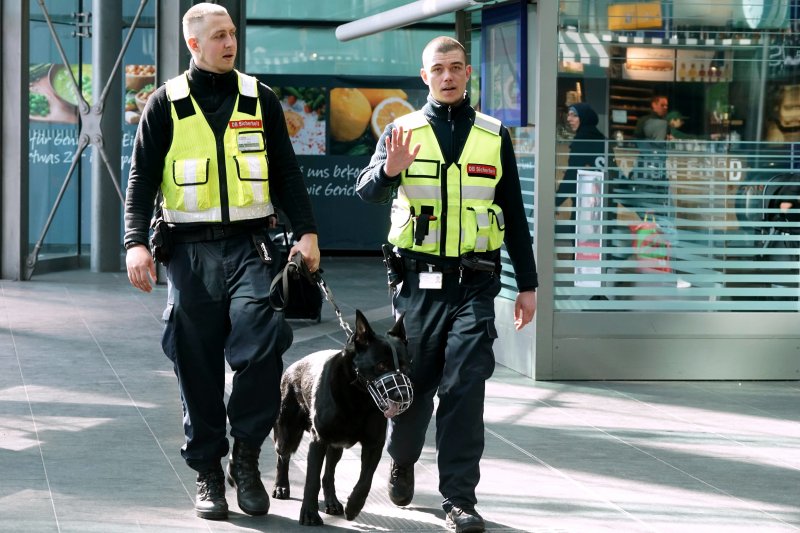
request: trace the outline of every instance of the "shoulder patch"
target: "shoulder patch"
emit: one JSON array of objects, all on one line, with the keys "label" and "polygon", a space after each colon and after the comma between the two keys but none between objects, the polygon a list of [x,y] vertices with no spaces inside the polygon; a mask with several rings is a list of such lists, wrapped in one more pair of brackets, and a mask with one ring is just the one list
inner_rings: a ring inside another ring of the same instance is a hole
[{"label": "shoulder patch", "polygon": [[188,80],[185,73],[166,81],[166,91],[168,99],[171,101],[179,100],[187,97],[190,95]]},{"label": "shoulder patch", "polygon": [[419,110],[402,116],[394,120],[395,127],[401,126],[406,130],[412,130],[429,125],[422,111]]},{"label": "shoulder patch", "polygon": [[498,120],[488,115],[476,111],[476,115],[474,125],[484,130],[499,136],[501,126],[501,122]]}]

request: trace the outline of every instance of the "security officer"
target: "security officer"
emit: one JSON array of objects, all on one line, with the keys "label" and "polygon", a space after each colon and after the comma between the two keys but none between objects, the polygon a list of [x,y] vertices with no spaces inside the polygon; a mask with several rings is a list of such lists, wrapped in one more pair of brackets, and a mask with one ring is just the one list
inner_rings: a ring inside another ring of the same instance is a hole
[{"label": "security officer", "polygon": [[389,241],[393,244],[405,277],[393,296],[395,314],[406,312],[404,321],[412,360],[411,378],[415,389],[415,400],[407,412],[391,419],[388,449],[392,459],[389,487],[390,500],[401,507],[410,504],[414,491],[414,464],[420,457],[437,392],[439,403],[436,415],[439,486],[448,525],[458,531],[483,531],[486,524],[475,508],[480,459],[484,448],[483,407],[486,381],[492,375],[495,363],[492,346],[496,337],[494,299],[499,292],[500,247],[505,242],[515,270],[519,292],[515,305],[515,324],[517,331],[533,319],[536,301],[537,276],[530,235],[522,201],[517,166],[509,133],[497,120],[473,110],[465,90],[471,72],[463,45],[449,37],[436,37],[423,50],[421,76],[429,88],[428,102],[422,110],[399,118],[385,129],[370,163],[359,175],[358,195],[367,202],[386,203],[393,198]]},{"label": "security officer", "polygon": [[[127,272],[133,286],[150,293],[156,273],[155,266],[147,246],[149,222],[159,187],[164,224],[160,224],[160,257],[167,267],[168,296],[162,345],[177,374],[183,406],[185,439],[182,454],[189,467],[197,471],[196,514],[205,519],[226,519],[228,512],[221,459],[230,452],[225,426],[229,420],[234,444],[227,471],[228,481],[236,488],[238,506],[251,516],[268,513],[269,500],[258,470],[259,451],[276,418],[280,402],[279,382],[282,371],[282,356],[293,338],[282,314],[273,313],[267,300],[277,249],[267,237],[267,218],[274,213],[273,198],[288,216],[299,241],[290,251],[290,255],[301,252],[310,271],[318,270],[319,258],[316,229],[307,192],[289,138],[280,103],[270,88],[233,69],[237,50],[236,29],[227,11],[217,4],[201,3],[189,8],[183,19],[183,35],[193,58],[189,70],[160,87],[147,102],[135,140],[125,209]],[[235,374],[227,408],[224,401],[226,359]]]}]

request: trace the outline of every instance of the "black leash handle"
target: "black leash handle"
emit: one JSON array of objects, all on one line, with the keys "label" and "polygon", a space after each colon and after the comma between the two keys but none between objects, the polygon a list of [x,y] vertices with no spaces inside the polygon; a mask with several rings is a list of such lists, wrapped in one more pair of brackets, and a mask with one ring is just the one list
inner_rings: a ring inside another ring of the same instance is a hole
[{"label": "black leash handle", "polygon": [[[290,299],[289,278],[297,279],[302,276],[319,288],[325,297],[331,304],[342,328],[349,337],[353,335],[352,327],[344,319],[341,310],[334,300],[333,293],[321,276],[322,270],[320,269],[315,272],[310,272],[304,261],[302,253],[297,252],[277,275],[272,280],[269,291],[269,302],[274,311],[283,311],[288,305]],[[282,286],[280,291],[275,290],[278,285]]]}]

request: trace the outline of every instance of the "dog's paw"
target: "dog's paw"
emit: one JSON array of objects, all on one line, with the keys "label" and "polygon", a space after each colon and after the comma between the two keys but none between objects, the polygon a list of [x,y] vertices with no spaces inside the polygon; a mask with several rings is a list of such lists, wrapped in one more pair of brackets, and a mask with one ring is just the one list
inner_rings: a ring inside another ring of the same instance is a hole
[{"label": "dog's paw", "polygon": [[290,486],[280,486],[276,485],[273,487],[272,496],[273,498],[281,500],[286,500],[290,498]]},{"label": "dog's paw", "polygon": [[342,515],[344,512],[344,506],[335,498],[330,501],[326,500],[325,503],[325,513],[329,515]]},{"label": "dog's paw", "polygon": [[299,520],[298,521],[300,525],[309,526],[319,526],[323,525],[323,521],[319,515],[317,511],[313,511],[309,510],[304,506],[301,507]]},{"label": "dog's paw", "polygon": [[363,508],[365,501],[354,501],[351,499],[349,499],[346,506],[345,511],[345,518],[348,520],[354,520],[360,513]]}]

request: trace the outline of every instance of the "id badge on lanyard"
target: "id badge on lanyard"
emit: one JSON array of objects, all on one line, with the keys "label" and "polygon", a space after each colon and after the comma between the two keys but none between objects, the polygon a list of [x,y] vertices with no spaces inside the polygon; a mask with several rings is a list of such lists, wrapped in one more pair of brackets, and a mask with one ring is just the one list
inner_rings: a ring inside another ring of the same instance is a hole
[{"label": "id badge on lanyard", "polygon": [[443,284],[443,272],[427,271],[429,272],[420,272],[418,277],[419,279],[419,289],[441,289]]}]

